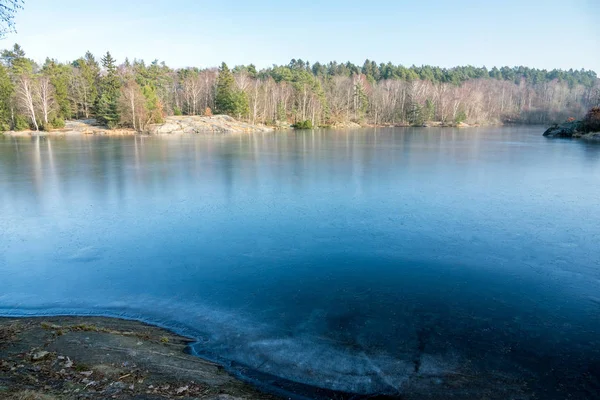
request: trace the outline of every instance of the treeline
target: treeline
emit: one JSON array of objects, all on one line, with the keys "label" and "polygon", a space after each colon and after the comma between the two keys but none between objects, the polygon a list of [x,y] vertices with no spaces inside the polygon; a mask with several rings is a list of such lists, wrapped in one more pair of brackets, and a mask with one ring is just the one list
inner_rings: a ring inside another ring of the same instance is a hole
[{"label": "treeline", "polygon": [[148,124],[161,122],[166,115],[209,115],[213,112],[229,114],[237,118],[264,124],[295,123],[301,127],[322,126],[351,122],[385,125],[409,124],[420,125],[428,121],[447,123],[494,123],[499,122],[546,123],[581,117],[590,107],[600,104],[600,81],[593,71],[577,70],[540,70],[523,67],[479,68],[468,66],[448,69],[428,66],[408,67],[377,63],[368,60],[361,66],[350,63],[311,64],[302,60],[293,60],[287,65],[258,70],[252,65],[230,68],[224,63],[218,68],[201,69],[193,68],[171,69],[165,63],[123,60],[120,64],[108,53],[98,60],[90,52],[69,64],[47,59],[42,66],[27,58],[20,46],[16,45],[11,49],[2,51],[0,59],[0,130],[12,130],[61,128],[67,119],[94,118],[110,127],[129,127],[143,132]]}]

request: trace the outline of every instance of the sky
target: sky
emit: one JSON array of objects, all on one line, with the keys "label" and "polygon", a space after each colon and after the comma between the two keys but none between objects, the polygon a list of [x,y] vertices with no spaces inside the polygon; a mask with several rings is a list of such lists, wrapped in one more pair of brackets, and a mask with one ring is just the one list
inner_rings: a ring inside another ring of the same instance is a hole
[{"label": "sky", "polygon": [[312,62],[349,61],[362,65],[365,59],[404,65],[431,65],[450,67],[458,65],[493,66],[524,66],[548,69],[589,69],[600,72],[600,0],[477,0],[436,1],[432,0],[384,0],[376,1],[334,0],[306,1],[244,0],[215,1],[193,0],[107,0],[99,1],[77,0],[25,0],[25,8],[16,15],[17,32],[2,39],[1,48],[7,48],[18,42],[29,57],[40,62],[49,57],[62,61],[71,61],[90,51],[98,57],[108,51],[120,62],[126,58],[164,61],[171,67],[213,67],[225,60],[230,66],[253,63],[260,68],[276,64],[286,64],[293,58]]}]

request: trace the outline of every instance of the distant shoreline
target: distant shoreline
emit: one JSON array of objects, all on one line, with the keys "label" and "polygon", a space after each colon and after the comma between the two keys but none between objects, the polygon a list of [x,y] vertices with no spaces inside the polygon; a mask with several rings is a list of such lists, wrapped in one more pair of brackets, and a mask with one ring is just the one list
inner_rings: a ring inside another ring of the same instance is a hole
[{"label": "distant shoreline", "polygon": [[[145,133],[126,128],[110,129],[96,124],[95,120],[79,120],[67,121],[66,128],[47,131],[34,131],[30,130],[20,131],[8,131],[0,133],[6,136],[17,137],[31,137],[80,136],[84,135],[93,136],[153,136],[187,134],[220,133],[243,133],[270,132],[282,130],[303,130],[294,128],[289,124],[280,124],[276,126],[270,126],[243,122],[224,115],[219,115],[210,117],[192,116],[175,116],[167,117],[164,123],[151,125]],[[386,128],[470,128],[486,126],[502,126],[507,125],[502,123],[487,124],[445,123],[438,121],[429,121],[419,125],[401,124],[360,124],[353,122],[335,124],[330,126],[317,127],[313,129],[345,130],[350,129]]]}]

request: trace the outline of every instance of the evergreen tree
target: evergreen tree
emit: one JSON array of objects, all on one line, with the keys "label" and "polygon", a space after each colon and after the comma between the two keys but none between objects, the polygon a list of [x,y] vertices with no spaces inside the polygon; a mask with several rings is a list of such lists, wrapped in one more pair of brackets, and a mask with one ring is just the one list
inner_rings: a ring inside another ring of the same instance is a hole
[{"label": "evergreen tree", "polygon": [[95,113],[98,121],[107,125],[108,127],[113,128],[117,126],[120,119],[119,112],[119,102],[121,82],[117,72],[116,61],[108,51],[101,61],[106,73],[100,80],[99,88],[100,92],[95,105]]},{"label": "evergreen tree", "polygon": [[432,101],[428,99],[427,99],[425,103],[425,105],[423,109],[423,119],[426,121],[430,121],[434,120],[435,116],[435,107]]},{"label": "evergreen tree", "polygon": [[73,66],[76,68],[73,79],[71,83],[72,99],[74,103],[75,114],[79,117],[89,118],[91,113],[96,103],[98,95],[98,85],[100,69],[99,65],[92,54],[88,50],[84,57],[73,62]]},{"label": "evergreen tree", "polygon": [[146,100],[145,105],[146,110],[148,114],[148,119],[150,123],[160,123],[164,121],[163,108],[162,104],[156,93],[156,91],[153,86],[147,85],[143,87],[142,92]]},{"label": "evergreen tree", "polygon": [[2,50],[1,57],[3,62],[11,71],[13,75],[17,75],[25,73],[33,73],[34,71],[35,64],[31,59],[26,58],[24,50],[18,44],[14,44],[13,49],[11,50]]},{"label": "evergreen tree", "polygon": [[72,105],[69,96],[69,86],[71,79],[71,70],[68,66],[58,63],[54,60],[47,59],[43,68],[42,72],[49,77],[51,83],[54,88],[54,97],[58,107],[58,113],[57,117],[61,119],[66,119],[71,118],[73,114]]},{"label": "evergreen tree", "polygon": [[224,61],[219,69],[215,101],[216,108],[218,113],[230,114],[233,110],[233,93],[235,89],[235,83],[233,75]]},{"label": "evergreen tree", "polygon": [[217,112],[230,115],[238,118],[247,116],[249,112],[248,98],[245,92],[238,90],[235,86],[235,81],[232,73],[224,61],[219,69],[219,74],[217,82],[217,89],[215,101]]},{"label": "evergreen tree", "polygon": [[7,131],[13,127],[12,116],[13,111],[12,108],[12,103],[14,92],[14,85],[10,77],[8,69],[4,66],[0,64],[0,131]]}]

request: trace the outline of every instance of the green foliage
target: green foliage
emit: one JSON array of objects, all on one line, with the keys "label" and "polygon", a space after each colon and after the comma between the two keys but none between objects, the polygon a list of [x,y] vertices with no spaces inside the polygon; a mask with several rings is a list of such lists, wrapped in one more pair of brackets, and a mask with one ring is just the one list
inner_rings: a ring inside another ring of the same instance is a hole
[{"label": "green foliage", "polygon": [[218,76],[215,102],[216,108],[218,113],[230,114],[235,114],[234,96],[235,86],[234,78],[226,63],[223,62],[219,70],[219,76]]},{"label": "green foliage", "polygon": [[0,130],[5,131],[10,130],[12,123],[11,113],[12,102],[14,91],[14,85],[9,75],[8,69],[4,66],[0,64]]},{"label": "green foliage", "polygon": [[100,87],[100,96],[96,98],[95,111],[98,121],[105,124],[111,129],[117,127],[120,119],[119,110],[119,102],[121,82],[117,74],[116,62],[108,51],[101,61],[106,73],[100,80],[99,89]]},{"label": "green foliage", "polygon": [[465,122],[467,120],[467,116],[465,111],[464,110],[460,110],[457,114],[454,121],[457,125],[458,124]]},{"label": "green foliage", "polygon": [[240,90],[235,90],[233,94],[233,115],[239,118],[244,118],[248,117],[250,110],[248,97],[246,93]]},{"label": "green foliage", "polygon": [[29,119],[24,116],[20,114],[16,114],[14,120],[14,125],[13,129],[16,131],[23,131],[31,129]]},{"label": "green foliage", "polygon": [[69,86],[71,78],[71,71],[68,65],[60,64],[54,60],[47,59],[44,65],[42,72],[48,76],[52,85],[54,88],[54,96],[55,100],[58,105],[58,115],[63,118],[70,118],[73,114],[72,106],[69,97]]},{"label": "green foliage", "polygon": [[[429,66],[405,66],[368,60],[358,65],[349,62],[311,63],[301,59],[292,59],[289,64],[257,70],[253,64],[236,66],[231,71],[224,62],[217,73],[214,69],[191,68],[172,70],[157,60],[150,63],[134,59],[117,68],[115,59],[108,53],[98,62],[90,52],[68,65],[48,58],[41,68],[29,58],[18,44],[0,53],[0,129],[29,129],[28,99],[17,90],[24,82],[23,77],[30,79],[37,122],[42,118],[42,83],[50,82],[50,119],[42,128],[58,127],[64,119],[97,117],[98,121],[112,127],[122,124],[142,129],[148,123],[162,121],[166,113],[199,115],[207,108],[239,118],[248,118],[252,106],[252,119],[264,123],[271,121],[300,121],[297,126],[304,127],[307,120],[317,125],[347,121],[396,124],[402,122],[418,125],[437,119],[457,123],[467,120],[464,110],[472,110],[469,119],[495,122],[507,119],[529,123],[543,123],[550,120],[561,120],[569,116],[580,118],[591,106],[600,105],[600,81],[592,70],[540,70],[523,67],[479,68],[471,66],[444,68]],[[133,82],[136,87],[133,93],[124,89]],[[476,98],[486,98],[486,102],[474,104]],[[453,107],[458,107],[459,112],[452,118]],[[464,86],[467,90],[460,90],[453,86]]]},{"label": "green foliage", "polygon": [[53,128],[52,124],[50,122],[46,123],[43,121],[37,121],[39,129],[39,130],[48,132],[49,130],[50,132]]},{"label": "green foliage", "polygon": [[281,102],[280,101],[277,105],[277,120],[282,121],[286,121],[287,119],[286,112],[284,106],[285,105]]},{"label": "green foliage", "polygon": [[90,52],[86,52],[85,56],[73,62],[73,66],[76,70],[73,73],[73,87],[76,97],[74,98],[77,117],[88,117],[96,103],[98,96],[98,85],[100,68],[98,63]]},{"label": "green foliage", "polygon": [[238,118],[245,117],[249,114],[249,104],[247,94],[235,87],[235,83],[233,75],[224,61],[219,69],[219,74],[217,82],[217,89],[215,101],[216,108],[218,113],[227,114]]},{"label": "green foliage", "polygon": [[434,120],[435,116],[435,107],[433,103],[433,102],[428,99],[427,99],[423,108],[423,119],[426,121],[430,121]]},{"label": "green foliage", "polygon": [[25,53],[23,49],[17,44],[15,44],[12,50],[3,50],[0,56],[4,65],[10,69],[12,73],[16,75],[26,73],[32,73],[36,67],[35,62],[32,60],[25,57]]},{"label": "green foliage", "polygon": [[95,111],[98,121],[102,123],[107,125],[111,130],[117,127],[120,119],[120,115],[118,109],[118,103],[116,103],[117,96],[113,95],[110,93],[102,93],[97,99],[95,107]]},{"label": "green foliage", "polygon": [[416,126],[422,126],[425,122],[424,114],[423,109],[418,103],[412,103],[408,109],[406,119],[411,125]]},{"label": "green foliage", "polygon": [[65,127],[65,120],[60,117],[54,117],[50,122],[51,124],[54,129],[61,129]]},{"label": "green foliage", "polygon": [[359,79],[355,87],[355,95],[356,107],[357,113],[356,118],[360,120],[364,117],[368,109],[369,103],[368,98],[363,84]]},{"label": "green foliage", "polygon": [[142,88],[142,92],[146,100],[145,105],[146,110],[149,116],[148,120],[151,123],[163,123],[163,114],[162,105],[159,99],[153,86],[147,85]]},{"label": "green foliage", "polygon": [[457,85],[471,79],[497,79],[519,83],[521,79],[534,84],[548,82],[555,80],[569,82],[570,85],[579,84],[592,88],[597,78],[596,72],[589,70],[542,70],[520,66],[511,68],[507,67],[488,69],[484,67],[462,66],[451,68],[444,68],[426,65],[418,67],[414,65],[408,68],[401,65],[393,65],[392,63],[380,64],[367,59],[361,68],[349,62],[345,63],[330,62],[327,66],[316,62],[311,68],[306,68],[307,63],[293,59],[288,66],[274,66],[261,72],[262,75],[270,76],[277,82],[283,81],[290,82],[294,81],[294,71],[307,70],[314,76],[351,76],[363,73],[369,82],[376,82],[387,79],[408,81],[425,80],[435,83],[452,83]]},{"label": "green foliage", "polygon": [[306,120],[294,124],[291,126],[295,129],[313,129],[313,125],[311,121],[312,120]]}]

